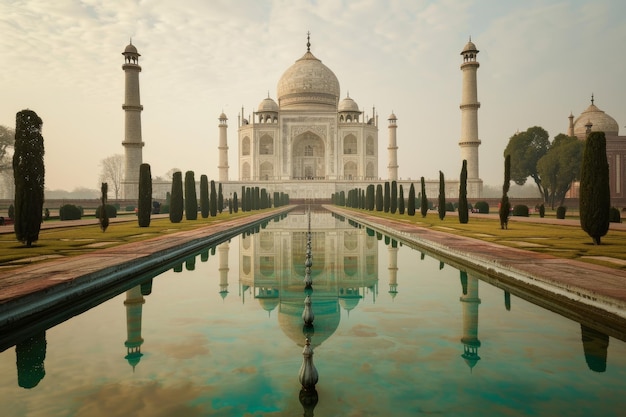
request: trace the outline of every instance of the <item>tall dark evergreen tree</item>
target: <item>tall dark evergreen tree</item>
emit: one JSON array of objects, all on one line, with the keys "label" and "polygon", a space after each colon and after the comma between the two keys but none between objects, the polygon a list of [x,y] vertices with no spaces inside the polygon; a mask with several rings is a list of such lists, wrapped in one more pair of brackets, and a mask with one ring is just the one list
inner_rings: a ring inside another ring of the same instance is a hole
[{"label": "tall dark evergreen tree", "polygon": [[373,184],[369,184],[366,189],[366,207],[364,207],[368,210],[373,211],[375,206],[375,188]]},{"label": "tall dark evergreen tree", "polygon": [[187,171],[185,174],[185,216],[187,220],[196,220],[198,212],[198,205],[196,193],[194,173],[193,171]]},{"label": "tall dark evergreen tree", "polygon": [[109,220],[108,213],[106,209],[107,204],[108,184],[104,181],[101,185],[101,203],[99,215],[99,222],[101,230],[105,232],[109,224]]},{"label": "tall dark evergreen tree", "polygon": [[390,205],[390,213],[395,214],[397,210],[398,196],[397,183],[395,180],[391,182],[391,186]]},{"label": "tall dark evergreen tree", "polygon": [[415,197],[415,190],[414,185],[412,182],[411,184],[408,197],[407,208],[407,213],[410,217],[415,215],[416,208],[415,203],[416,198]]},{"label": "tall dark evergreen tree", "polygon": [[242,186],[241,195],[241,208],[242,212],[250,211],[249,210],[249,209],[246,205],[246,187],[244,186]]},{"label": "tall dark evergreen tree", "polygon": [[234,192],[233,195],[233,211],[236,213],[238,213],[239,207],[239,203],[238,199],[237,192]]},{"label": "tall dark evergreen tree", "polygon": [[[150,165],[146,163],[142,163],[140,166],[139,177],[139,189],[137,213],[138,217],[138,223],[139,227],[149,227],[151,219],[152,203],[152,182]],[[102,208],[106,211],[106,207]]]},{"label": "tall dark evergreen tree", "polygon": [[610,204],[609,169],[606,153],[606,140],[604,132],[593,132],[587,137],[582,161],[579,200],[580,220],[582,229],[592,238],[594,244],[601,245],[601,237],[607,234],[609,228]]},{"label": "tall dark evergreen tree", "polygon": [[217,208],[219,213],[222,213],[224,204],[223,205],[224,200],[223,195],[222,185],[220,182],[218,186],[217,203]]},{"label": "tall dark evergreen tree", "polygon": [[200,209],[202,218],[208,218],[210,211],[209,191],[208,184],[208,179],[207,175],[201,175],[200,180]]},{"label": "tall dark evergreen tree", "polygon": [[212,180],[210,182],[210,215],[214,218],[217,214],[217,203],[218,205],[217,197],[217,193],[216,189],[215,182],[216,181]]},{"label": "tall dark evergreen tree", "polygon": [[377,184],[376,189],[376,211],[383,211],[384,204],[383,203],[383,189],[382,184]]},{"label": "tall dark evergreen tree", "polygon": [[245,193],[245,197],[246,203],[245,203],[247,212],[248,211],[252,211],[253,210],[252,201],[252,191],[251,187],[246,187]]},{"label": "tall dark evergreen tree", "polygon": [[169,216],[171,223],[178,223],[182,221],[184,210],[183,188],[182,177],[182,172],[178,171],[173,173],[172,180],[172,184],[171,199]]},{"label": "tall dark evergreen tree", "polygon": [[445,181],[443,172],[439,170],[439,184],[438,207],[438,213],[440,220],[444,220],[446,213],[446,209],[445,186]]},{"label": "tall dark evergreen tree", "polygon": [[33,111],[27,109],[16,113],[16,123],[13,162],[13,166],[15,186],[15,200],[14,229],[18,241],[25,243],[27,247],[31,247],[33,242],[37,242],[42,221],[43,213],[45,171],[44,160],[44,148],[43,137],[41,133],[43,120]]},{"label": "tall dark evergreen tree", "polygon": [[462,167],[460,175],[459,200],[458,207],[458,213],[459,221],[462,225],[468,223],[469,217],[469,213],[467,197],[467,161],[463,159]]},{"label": "tall dark evergreen tree", "polygon": [[510,187],[511,173],[511,155],[507,154],[505,157],[504,170],[504,181],[502,191],[502,197],[500,203],[499,212],[499,216],[501,225],[501,229],[508,229],[508,222],[511,205],[509,200],[508,193]]},{"label": "tall dark evergreen tree", "polygon": [[424,177],[421,177],[421,195],[420,206],[420,210],[422,217],[426,217],[426,216],[428,212],[428,200],[426,195],[425,186],[425,182]]},{"label": "tall dark evergreen tree", "polygon": [[388,181],[384,183],[383,208],[383,210],[385,213],[390,211],[390,184]]},{"label": "tall dark evergreen tree", "polygon": [[401,183],[399,187],[398,207],[398,211],[400,215],[404,215],[405,211],[405,205],[403,187]]}]

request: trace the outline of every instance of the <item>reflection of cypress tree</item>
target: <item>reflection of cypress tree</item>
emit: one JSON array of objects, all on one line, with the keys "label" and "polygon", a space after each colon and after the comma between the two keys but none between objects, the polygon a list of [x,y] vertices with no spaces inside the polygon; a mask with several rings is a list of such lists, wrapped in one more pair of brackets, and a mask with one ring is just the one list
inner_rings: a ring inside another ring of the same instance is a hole
[{"label": "reflection of cypress tree", "polygon": [[201,262],[205,262],[208,261],[209,257],[209,250],[207,249],[205,250],[203,250],[200,254]]},{"label": "reflection of cypress tree", "polygon": [[460,271],[460,278],[462,286],[463,294],[463,295],[467,295],[468,285],[468,281],[467,272],[465,271]]},{"label": "reflection of cypress tree", "polygon": [[151,294],[152,290],[153,279],[151,278],[146,281],[142,283],[141,284],[141,292],[142,296],[147,296]]},{"label": "reflection of cypress tree", "polygon": [[385,245],[389,245],[390,243],[390,237],[386,235],[385,235],[384,239],[385,243]]},{"label": "reflection of cypress tree", "polygon": [[173,271],[176,273],[179,273],[183,271],[183,264],[181,263],[179,264],[178,264],[173,267]]},{"label": "reflection of cypress tree", "polygon": [[441,270],[443,269],[445,265],[444,262],[440,261],[439,268]]},{"label": "reflection of cypress tree", "polygon": [[511,307],[510,294],[508,291],[504,291],[504,293],[505,307],[507,311],[510,311]]},{"label": "reflection of cypress tree", "polygon": [[46,346],[45,331],[42,332],[16,345],[16,356],[18,379],[18,386],[28,389],[33,388],[43,379],[45,375],[44,362],[46,354]]},{"label": "reflection of cypress tree", "polygon": [[585,359],[590,370],[597,372],[606,372],[607,352],[610,337],[596,330],[581,324],[581,333]]},{"label": "reflection of cypress tree", "polygon": [[191,271],[195,270],[196,257],[194,256],[190,257],[185,260],[185,266],[186,270]]}]

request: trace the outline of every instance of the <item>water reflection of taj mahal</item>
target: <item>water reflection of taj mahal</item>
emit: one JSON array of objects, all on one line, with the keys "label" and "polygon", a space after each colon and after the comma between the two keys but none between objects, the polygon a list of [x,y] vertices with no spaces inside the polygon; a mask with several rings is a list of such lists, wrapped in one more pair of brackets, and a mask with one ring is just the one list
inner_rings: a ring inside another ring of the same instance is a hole
[{"label": "water reflection of taj mahal", "polygon": [[[314,290],[312,298],[312,306],[315,313],[315,332],[311,342],[316,347],[333,334],[339,324],[342,311],[348,313],[355,308],[363,297],[370,296],[375,299],[378,289],[378,242],[374,236],[368,236],[366,230],[352,227],[348,223],[322,213],[311,212],[311,222],[315,226],[311,233],[313,264],[311,270]],[[244,301],[246,292],[252,295],[268,313],[277,312],[280,327],[285,334],[301,347],[304,343],[302,328],[303,296],[303,281],[305,274],[305,255],[308,223],[305,212],[293,212],[278,223],[271,223],[259,232],[240,238],[239,278]]]}]

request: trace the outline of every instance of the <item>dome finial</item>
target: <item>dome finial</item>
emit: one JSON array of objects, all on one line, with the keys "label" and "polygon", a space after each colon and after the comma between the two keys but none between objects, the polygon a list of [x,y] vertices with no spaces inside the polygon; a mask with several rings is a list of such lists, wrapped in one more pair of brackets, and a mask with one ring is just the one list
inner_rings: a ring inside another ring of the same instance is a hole
[{"label": "dome finial", "polygon": [[310,40],[310,31],[307,31],[307,52],[310,52],[310,45],[311,47]]},{"label": "dome finial", "polygon": [[593,106],[594,102],[594,95],[592,92],[591,99],[591,103]]}]

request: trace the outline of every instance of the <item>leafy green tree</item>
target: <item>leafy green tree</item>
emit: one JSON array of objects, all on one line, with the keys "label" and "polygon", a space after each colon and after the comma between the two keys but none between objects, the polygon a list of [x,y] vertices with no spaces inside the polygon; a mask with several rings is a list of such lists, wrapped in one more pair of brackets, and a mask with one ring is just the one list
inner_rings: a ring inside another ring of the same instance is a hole
[{"label": "leafy green tree", "polygon": [[463,159],[462,166],[460,176],[459,199],[458,208],[458,212],[459,222],[462,224],[467,224],[469,220],[469,213],[467,197],[467,161]]},{"label": "leafy green tree", "polygon": [[382,184],[377,184],[376,189],[376,211],[383,211],[384,205],[383,191],[383,187]]},{"label": "leafy green tree", "polygon": [[422,217],[426,217],[426,216],[428,212],[428,200],[426,194],[424,177],[421,177],[421,195],[420,206],[420,210]]},{"label": "leafy green tree", "polygon": [[499,212],[499,216],[501,225],[501,229],[508,229],[508,222],[511,205],[509,200],[508,193],[510,186],[511,159],[511,155],[505,155],[504,171],[504,175],[503,192],[502,197],[500,203]]},{"label": "leafy green tree", "polygon": [[558,134],[554,139],[545,155],[538,160],[537,165],[537,171],[540,177],[548,198],[546,202],[550,204],[552,209],[557,205],[563,205],[565,197],[573,182],[579,179],[584,142],[575,137],[570,137],[563,134]]},{"label": "leafy green tree", "polygon": [[138,209],[137,213],[138,217],[138,223],[139,227],[149,227],[151,218],[152,204],[152,181],[150,165],[146,163],[142,163],[140,166],[139,176]]},{"label": "leafy green tree", "polygon": [[545,201],[547,201],[548,194],[543,184],[537,168],[537,163],[547,152],[550,145],[548,132],[539,126],[535,126],[527,129],[526,131],[517,133],[510,138],[504,152],[504,156],[511,155],[511,177],[514,182],[519,185],[524,185],[529,177],[533,179]]},{"label": "leafy green tree", "polygon": [[32,243],[38,240],[43,213],[45,169],[44,162],[44,144],[42,133],[42,120],[34,111],[24,110],[17,113],[16,120],[15,140],[13,160],[13,167],[15,186],[15,207],[14,230],[18,241],[25,243],[27,247],[32,247]]},{"label": "leafy green tree", "polygon": [[410,216],[414,216],[415,214],[416,209],[415,204],[416,199],[415,196],[415,190],[414,185],[412,182],[411,184],[408,197],[407,208],[407,214]]},{"label": "leafy green tree", "polygon": [[384,183],[383,208],[384,213],[385,212],[389,212],[390,210],[390,184],[388,181]]},{"label": "leafy green tree", "polygon": [[193,171],[187,171],[185,174],[185,195],[184,199],[185,213],[185,218],[188,220],[196,220],[198,211],[198,205],[196,193],[194,173]]},{"label": "leafy green tree", "polygon": [[98,217],[101,230],[105,232],[108,227],[109,223],[109,219],[106,207],[107,205],[108,184],[104,181],[101,185],[101,203],[99,215]]},{"label": "leafy green tree", "polygon": [[208,179],[207,175],[201,175],[200,180],[200,209],[202,218],[208,218],[210,210],[209,192],[208,183]]},{"label": "leafy green tree", "polygon": [[216,189],[215,182],[216,181],[212,180],[210,182],[210,205],[209,203],[211,217],[215,217],[217,214],[217,203],[218,205],[217,197],[217,193]]},{"label": "leafy green tree", "polygon": [[445,180],[443,172],[439,170],[439,184],[438,207],[438,213],[440,220],[444,219],[446,214],[446,210],[445,187]]},{"label": "leafy green tree", "polygon": [[594,244],[601,245],[601,237],[607,234],[609,228],[610,200],[609,175],[609,168],[606,155],[606,140],[604,132],[591,132],[587,138],[583,156],[581,171],[579,205],[581,227],[592,239]]},{"label": "leafy green tree", "polygon": [[184,211],[183,192],[182,176],[182,172],[177,171],[172,174],[172,182],[171,197],[170,207],[169,218],[172,223],[178,223],[182,220]]},{"label": "leafy green tree", "polygon": [[391,186],[390,205],[390,213],[395,214],[397,210],[398,196],[397,183],[395,180],[391,182]]},{"label": "leafy green tree", "polygon": [[405,209],[405,205],[403,187],[401,183],[399,186],[398,209],[398,211],[400,215],[404,215]]}]

